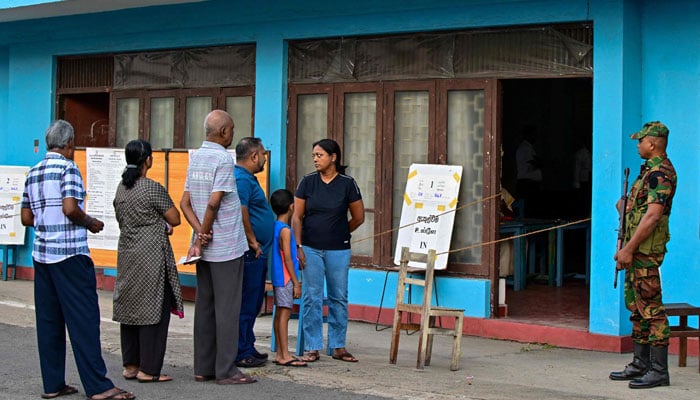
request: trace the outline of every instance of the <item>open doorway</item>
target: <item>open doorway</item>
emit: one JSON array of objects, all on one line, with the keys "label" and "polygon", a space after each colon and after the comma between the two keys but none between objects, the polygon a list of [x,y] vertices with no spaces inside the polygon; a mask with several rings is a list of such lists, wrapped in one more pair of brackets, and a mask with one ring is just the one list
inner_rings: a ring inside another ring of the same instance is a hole
[{"label": "open doorway", "polygon": [[74,127],[75,135],[75,145],[78,147],[109,147],[109,103],[110,97],[109,93],[78,93],[76,94],[64,94],[59,96],[58,101],[58,117],[68,121]]},{"label": "open doorway", "polygon": [[[514,217],[554,225],[559,221],[573,221],[590,217],[591,203],[592,78],[518,79],[502,81],[502,150],[502,186],[515,198]],[[527,238],[527,273],[519,290],[511,286],[507,290],[508,317],[533,323],[586,329],[588,322],[588,302],[589,294],[586,262],[588,241],[585,230],[564,231],[564,253],[561,286],[552,285],[551,269],[548,269],[548,257],[552,257],[551,248],[548,253],[548,233],[542,233]]]}]

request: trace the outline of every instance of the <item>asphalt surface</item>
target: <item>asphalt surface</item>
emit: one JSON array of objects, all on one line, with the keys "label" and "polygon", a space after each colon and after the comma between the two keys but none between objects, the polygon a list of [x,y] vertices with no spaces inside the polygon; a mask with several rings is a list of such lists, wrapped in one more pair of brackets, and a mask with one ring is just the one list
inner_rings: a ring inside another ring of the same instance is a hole
[{"label": "asphalt surface", "polygon": [[[171,320],[168,346],[163,373],[175,377],[171,383],[140,383],[121,379],[121,368],[118,325],[111,321],[111,292],[98,291],[103,321],[101,327],[103,352],[110,377],[117,386],[134,392],[139,399],[306,399],[469,399],[626,399],[648,397],[695,400],[700,397],[700,376],[697,357],[688,358],[688,367],[677,368],[677,356],[669,357],[671,386],[642,391],[628,389],[626,382],[613,382],[607,378],[610,371],[620,369],[631,360],[631,355],[566,349],[539,344],[528,344],[464,336],[462,342],[461,370],[450,372],[451,340],[447,337],[435,337],[432,364],[423,370],[415,369],[417,335],[408,336],[402,332],[397,366],[389,364],[387,356],[392,330],[376,331],[374,324],[351,322],[349,326],[347,348],[361,361],[357,363],[340,362],[324,355],[307,368],[291,368],[274,365],[269,361],[265,367],[245,370],[257,377],[260,382],[248,385],[220,386],[210,382],[196,383],[192,376],[192,339],[193,303],[186,303],[185,318]],[[28,281],[0,281],[0,356],[0,399],[37,399],[42,391],[34,326],[33,283]],[[260,316],[256,324],[257,346],[260,351],[269,352],[271,316]],[[85,398],[69,347],[67,358],[67,383],[79,387],[80,393],[66,398]],[[290,332],[296,333],[296,321],[290,321]],[[294,347],[296,339],[293,335],[290,339],[290,348]]]}]

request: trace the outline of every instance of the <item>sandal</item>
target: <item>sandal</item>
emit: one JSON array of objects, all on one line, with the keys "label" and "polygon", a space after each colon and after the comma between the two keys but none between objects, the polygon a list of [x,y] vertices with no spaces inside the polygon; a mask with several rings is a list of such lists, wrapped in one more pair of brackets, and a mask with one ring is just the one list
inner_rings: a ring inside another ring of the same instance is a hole
[{"label": "sandal", "polygon": [[340,360],[346,362],[356,362],[360,361],[357,359],[350,353],[344,349],[342,351],[338,352],[334,352],[332,356],[333,359]]},{"label": "sandal", "polygon": [[233,376],[225,379],[216,380],[216,384],[223,385],[247,384],[257,382],[257,379],[243,373],[238,374]]},{"label": "sandal", "polygon": [[[115,387],[111,389],[102,393],[97,394],[90,397],[91,400],[132,400],[137,397],[132,393]],[[99,396],[101,397],[94,397]]]},{"label": "sandal", "polygon": [[153,375],[153,376],[145,374],[146,373],[141,372],[141,375],[137,376],[137,378],[138,382],[143,383],[148,383],[155,382],[153,383],[164,382],[168,382],[173,380],[173,378],[167,375]]},{"label": "sandal", "polygon": [[307,362],[304,361],[297,358],[291,358],[291,359],[285,362],[281,362],[276,360],[275,359],[274,364],[281,366],[288,367],[306,367],[308,366]]},{"label": "sandal", "polygon": [[71,395],[77,393],[78,391],[76,388],[68,385],[65,385],[62,389],[57,392],[53,393],[43,393],[41,394],[41,398],[46,399],[53,399],[58,397],[61,396]]},{"label": "sandal", "polygon": [[308,363],[317,361],[320,359],[320,355],[318,351],[311,351],[307,353],[300,360]]}]

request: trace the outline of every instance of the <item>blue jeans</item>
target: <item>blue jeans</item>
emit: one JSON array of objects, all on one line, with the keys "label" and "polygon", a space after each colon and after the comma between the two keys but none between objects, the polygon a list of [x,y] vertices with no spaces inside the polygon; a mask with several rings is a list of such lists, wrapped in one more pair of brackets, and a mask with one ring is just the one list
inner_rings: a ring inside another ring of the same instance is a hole
[{"label": "blue jeans", "polygon": [[243,259],[244,265],[241,308],[239,322],[238,355],[236,361],[240,361],[245,358],[252,356],[255,352],[254,344],[255,342],[254,325],[261,308],[265,293],[265,283],[267,272],[267,257],[263,255],[256,259],[254,251],[249,250],[244,253]]},{"label": "blue jeans", "polygon": [[302,299],[304,307],[303,316],[303,332],[305,340],[305,349],[310,351],[323,349],[323,315],[324,277],[326,282],[328,303],[328,346],[332,349],[345,347],[348,317],[348,278],[351,250],[319,250],[303,245],[303,250],[306,256],[306,263],[303,273],[303,292]]}]

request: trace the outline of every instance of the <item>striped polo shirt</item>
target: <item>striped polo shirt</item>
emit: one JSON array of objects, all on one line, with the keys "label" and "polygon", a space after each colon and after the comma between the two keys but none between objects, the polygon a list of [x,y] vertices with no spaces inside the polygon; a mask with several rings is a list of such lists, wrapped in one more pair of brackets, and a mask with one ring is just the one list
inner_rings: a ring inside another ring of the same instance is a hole
[{"label": "striped polo shirt", "polygon": [[57,263],[76,255],[89,255],[86,227],[75,225],[62,211],[62,202],[64,198],[75,198],[78,202],[79,207],[83,210],[86,194],[80,172],[76,164],[59,153],[47,152],[45,159],[30,169],[26,179],[21,208],[30,208],[34,216],[34,230],[33,259],[38,262],[48,264]]},{"label": "striped polo shirt", "polygon": [[213,262],[220,262],[232,260],[242,256],[248,247],[241,216],[241,204],[238,196],[234,172],[234,163],[231,156],[224,147],[214,142],[204,141],[201,147],[190,156],[185,185],[185,191],[190,193],[192,207],[200,222],[203,221],[205,211],[210,197],[213,192],[224,192],[218,212],[212,227],[213,235],[207,246],[202,249],[202,260]]}]

